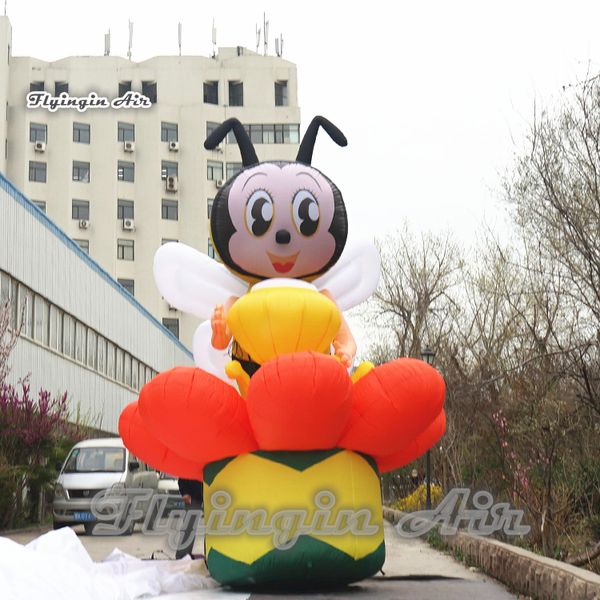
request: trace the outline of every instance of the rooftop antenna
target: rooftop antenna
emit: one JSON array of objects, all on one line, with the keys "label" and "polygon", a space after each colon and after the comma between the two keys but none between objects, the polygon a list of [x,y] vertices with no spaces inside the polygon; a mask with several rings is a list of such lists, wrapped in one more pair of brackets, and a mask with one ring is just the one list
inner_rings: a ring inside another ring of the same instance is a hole
[{"label": "rooftop antenna", "polygon": [[216,57],[216,53],[217,33],[214,18],[213,19],[212,30],[212,34],[213,54],[213,58]]},{"label": "rooftop antenna", "polygon": [[268,52],[268,36],[269,22],[266,18],[266,13],[263,13],[263,20],[264,42],[264,55],[267,56]]},{"label": "rooftop antenna", "polygon": [[104,56],[109,56],[110,54],[110,41],[111,43],[110,28],[106,34],[105,32],[104,39]]},{"label": "rooftop antenna", "polygon": [[182,24],[180,21],[178,24],[178,41],[179,51],[179,55],[181,58],[182,40]]},{"label": "rooftop antenna", "polygon": [[128,21],[129,25],[129,34],[128,55],[128,59],[131,60],[132,52],[131,53],[132,49],[133,29],[133,22],[130,20]]},{"label": "rooftop antenna", "polygon": [[283,37],[281,33],[279,37],[275,39],[275,50],[277,57],[281,57],[283,53]]},{"label": "rooftop antenna", "polygon": [[258,54],[259,49],[260,45],[261,32],[261,28],[258,27],[258,24],[256,24],[256,53]]}]

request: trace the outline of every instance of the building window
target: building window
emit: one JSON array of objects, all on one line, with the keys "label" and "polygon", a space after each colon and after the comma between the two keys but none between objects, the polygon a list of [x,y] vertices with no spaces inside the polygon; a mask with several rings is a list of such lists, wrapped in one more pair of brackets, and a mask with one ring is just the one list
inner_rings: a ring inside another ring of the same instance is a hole
[{"label": "building window", "polygon": [[229,81],[229,106],[243,106],[243,83],[238,81]]},{"label": "building window", "polygon": [[116,356],[116,349],[113,343],[107,340],[106,357],[106,374],[109,378],[113,379],[115,378]]},{"label": "building window", "polygon": [[223,179],[223,163],[219,161],[215,161],[209,160],[207,163],[207,180],[214,180]]},{"label": "building window", "polygon": [[163,245],[167,243],[172,243],[170,242],[176,243],[180,240],[172,238],[171,238],[162,238],[161,241],[161,245]]},{"label": "building window", "polygon": [[299,139],[299,125],[285,124],[281,127],[283,127],[283,143],[298,144],[300,140]]},{"label": "building window", "polygon": [[253,144],[263,144],[263,127],[265,126],[258,124],[260,125],[249,125],[249,132],[250,138]]},{"label": "building window", "polygon": [[125,260],[134,261],[134,240],[118,239],[117,242],[117,258],[121,260]]},{"label": "building window", "polygon": [[135,286],[134,281],[133,279],[117,279],[118,283],[128,292],[133,296],[134,296],[134,290]]},{"label": "building window", "polygon": [[98,336],[97,353],[97,371],[102,374],[106,374],[106,346],[107,340],[101,336]]},{"label": "building window", "polygon": [[38,141],[47,142],[47,125],[43,124],[35,123],[31,122],[30,125],[30,142],[34,142]]},{"label": "building window", "polygon": [[76,239],[72,240],[80,247],[80,249],[84,251],[85,253],[89,255],[89,240],[81,239]]},{"label": "building window", "polygon": [[169,220],[178,220],[178,201],[166,199],[162,199],[162,206],[161,213],[162,219]]},{"label": "building window", "polygon": [[203,83],[203,91],[204,103],[218,105],[218,81],[208,81]]},{"label": "building window", "polygon": [[34,325],[33,338],[45,346],[48,346],[49,342],[50,305],[48,301],[35,293],[34,302]]},{"label": "building window", "polygon": [[116,347],[116,377],[117,381],[122,382],[123,380],[123,366],[124,358],[123,349]]},{"label": "building window", "polygon": [[[262,125],[262,139],[261,143],[269,144],[275,143],[275,125]],[[283,139],[283,133],[281,133],[281,139]],[[256,128],[261,126],[250,126]]]},{"label": "building window", "polygon": [[87,342],[86,338],[87,331],[85,326],[80,322],[76,320],[75,325],[76,340],[75,343],[75,360],[80,362],[85,363],[85,361]]},{"label": "building window", "polygon": [[[288,143],[295,144],[299,144],[299,124],[245,124],[244,126],[253,144],[270,144],[274,143],[279,144]],[[231,130],[227,136],[227,143],[236,143],[236,137]]]},{"label": "building window", "polygon": [[161,141],[165,142],[178,141],[178,123],[161,122]]},{"label": "building window", "polygon": [[39,91],[44,91],[45,86],[43,81],[34,81],[30,83],[30,92]]},{"label": "building window", "polygon": [[63,354],[72,358],[74,358],[74,354],[75,350],[74,346],[75,338],[75,325],[73,317],[67,314],[63,314],[63,325],[62,338]]},{"label": "building window", "polygon": [[135,128],[134,124],[121,122],[118,122],[118,141],[122,142],[125,141],[135,141]]},{"label": "building window", "polygon": [[84,200],[80,200],[72,199],[72,219],[77,220],[89,220],[90,216],[89,205],[89,201]]},{"label": "building window", "polygon": [[161,163],[161,178],[166,179],[170,176],[178,176],[178,163],[173,161],[167,161],[163,160]]},{"label": "building window", "polygon": [[33,161],[29,161],[29,181],[36,182],[46,182],[47,178],[47,164],[44,162]]},{"label": "building window", "polygon": [[276,81],[274,85],[275,85],[275,106],[288,106],[288,92],[287,81]]},{"label": "building window", "polygon": [[90,144],[90,126],[89,124],[73,122],[73,142],[79,143],[83,143]]},{"label": "building window", "polygon": [[142,81],[142,95],[146,96],[150,101],[153,104],[157,102],[157,83],[153,81]]},{"label": "building window", "polygon": [[52,304],[50,307],[49,341],[49,347],[61,353],[63,352],[62,341],[62,331],[63,327],[62,325],[63,315],[62,311]]},{"label": "building window", "polygon": [[122,199],[118,199],[117,212],[117,217],[119,220],[128,219],[134,219],[134,202],[129,200]]},{"label": "building window", "polygon": [[209,220],[211,217],[212,210],[214,199],[210,198],[208,199],[207,200],[207,214]]},{"label": "building window", "polygon": [[135,172],[135,165],[133,162],[123,161],[118,161],[117,178],[122,181],[130,182],[134,182]]},{"label": "building window", "polygon": [[118,96],[121,97],[125,95],[126,93],[131,91],[132,82],[130,81],[120,81],[118,87]]},{"label": "building window", "polygon": [[72,180],[86,183],[90,182],[90,162],[73,161],[72,176]]},{"label": "building window", "polygon": [[220,123],[214,122],[207,122],[206,125],[206,137],[208,138],[213,131],[220,125]]},{"label": "building window", "polygon": [[[132,372],[131,379],[131,387],[134,389],[139,389],[138,383],[139,363],[136,359],[132,358],[132,365],[131,372]],[[148,467],[148,470],[150,470],[150,467]]]},{"label": "building window", "polygon": [[163,326],[167,329],[179,340],[179,318],[163,318],[162,320]]},{"label": "building window", "polygon": [[88,328],[87,333],[87,366],[94,370],[98,369],[97,368],[97,362],[98,340],[98,334],[94,331]]},{"label": "building window", "polygon": [[42,212],[46,213],[46,202],[44,201],[40,201],[32,200],[33,204],[35,204]]},{"label": "building window", "polygon": [[59,82],[55,82],[55,91],[54,96],[58,96],[62,93],[67,93],[68,95],[69,89],[68,82],[61,81]]},{"label": "building window", "polygon": [[242,170],[243,166],[242,163],[234,162],[233,163],[227,162],[226,165],[226,178],[229,179],[233,177]]},{"label": "building window", "polygon": [[211,258],[215,259],[216,258],[215,254],[215,250],[211,239],[209,237],[207,245],[207,255]]}]

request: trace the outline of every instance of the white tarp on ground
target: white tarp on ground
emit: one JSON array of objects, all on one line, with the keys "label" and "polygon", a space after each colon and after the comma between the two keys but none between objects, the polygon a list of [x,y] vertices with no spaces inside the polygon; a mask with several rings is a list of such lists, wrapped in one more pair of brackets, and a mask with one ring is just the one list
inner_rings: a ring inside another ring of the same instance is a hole
[{"label": "white tarp on ground", "polygon": [[[206,575],[203,562],[186,558],[175,561],[142,560],[126,554],[116,548],[103,562],[94,562],[73,530],[67,527],[43,535],[24,546],[7,538],[0,537],[0,599],[7,600],[131,600],[195,591],[196,598],[210,598],[223,595],[215,581]],[[205,589],[205,594],[196,591]]]}]

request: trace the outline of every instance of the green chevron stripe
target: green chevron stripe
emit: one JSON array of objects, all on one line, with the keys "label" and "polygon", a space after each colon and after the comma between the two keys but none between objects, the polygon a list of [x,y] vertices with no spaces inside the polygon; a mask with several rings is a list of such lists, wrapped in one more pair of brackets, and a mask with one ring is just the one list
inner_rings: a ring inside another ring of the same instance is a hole
[{"label": "green chevron stripe", "polygon": [[292,451],[263,451],[261,450],[253,452],[255,455],[268,460],[282,464],[300,472],[305,470],[314,465],[342,451],[341,447],[328,450]]},{"label": "green chevron stripe", "polygon": [[272,550],[249,565],[229,558],[213,548],[208,552],[207,565],[211,576],[222,584],[240,588],[285,588],[290,589],[323,588],[350,583],[374,575],[383,565],[385,558],[385,546],[383,542],[373,552],[358,560],[320,540],[307,536],[300,536],[294,546],[287,550]]},{"label": "green chevron stripe", "polygon": [[236,458],[236,456],[233,456],[209,463],[203,467],[203,480],[206,485],[211,485],[215,478],[222,469],[230,462]]}]

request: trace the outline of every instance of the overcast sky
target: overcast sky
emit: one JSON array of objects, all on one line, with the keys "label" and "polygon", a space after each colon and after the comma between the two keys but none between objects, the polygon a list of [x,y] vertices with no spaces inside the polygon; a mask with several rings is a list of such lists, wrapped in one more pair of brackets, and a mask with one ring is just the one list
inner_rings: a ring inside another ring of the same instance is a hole
[{"label": "overcast sky", "polygon": [[313,164],[331,177],[343,191],[349,213],[351,231],[379,235],[394,229],[406,217],[415,229],[450,229],[459,240],[469,241],[484,222],[500,228],[499,174],[507,168],[532,117],[534,100],[541,106],[561,101],[562,87],[600,70],[600,3],[591,1],[399,2],[376,0],[360,3],[315,1],[289,2],[216,0],[211,2],[108,0],[89,2],[66,0],[8,0],[8,12],[13,28],[13,54],[53,60],[72,55],[102,55],[106,30],[112,31],[112,54],[126,56],[128,18],[134,22],[133,61],[143,60],[156,55],[177,53],[177,22],[183,22],[183,54],[211,54],[211,26],[215,18],[218,45],[255,47],[255,25],[262,22],[263,9],[270,23],[270,52],[274,53],[274,36],[284,34],[284,57],[297,64],[303,131],[314,114],[326,115],[346,133],[350,146],[339,150],[324,134],[317,142]]}]

